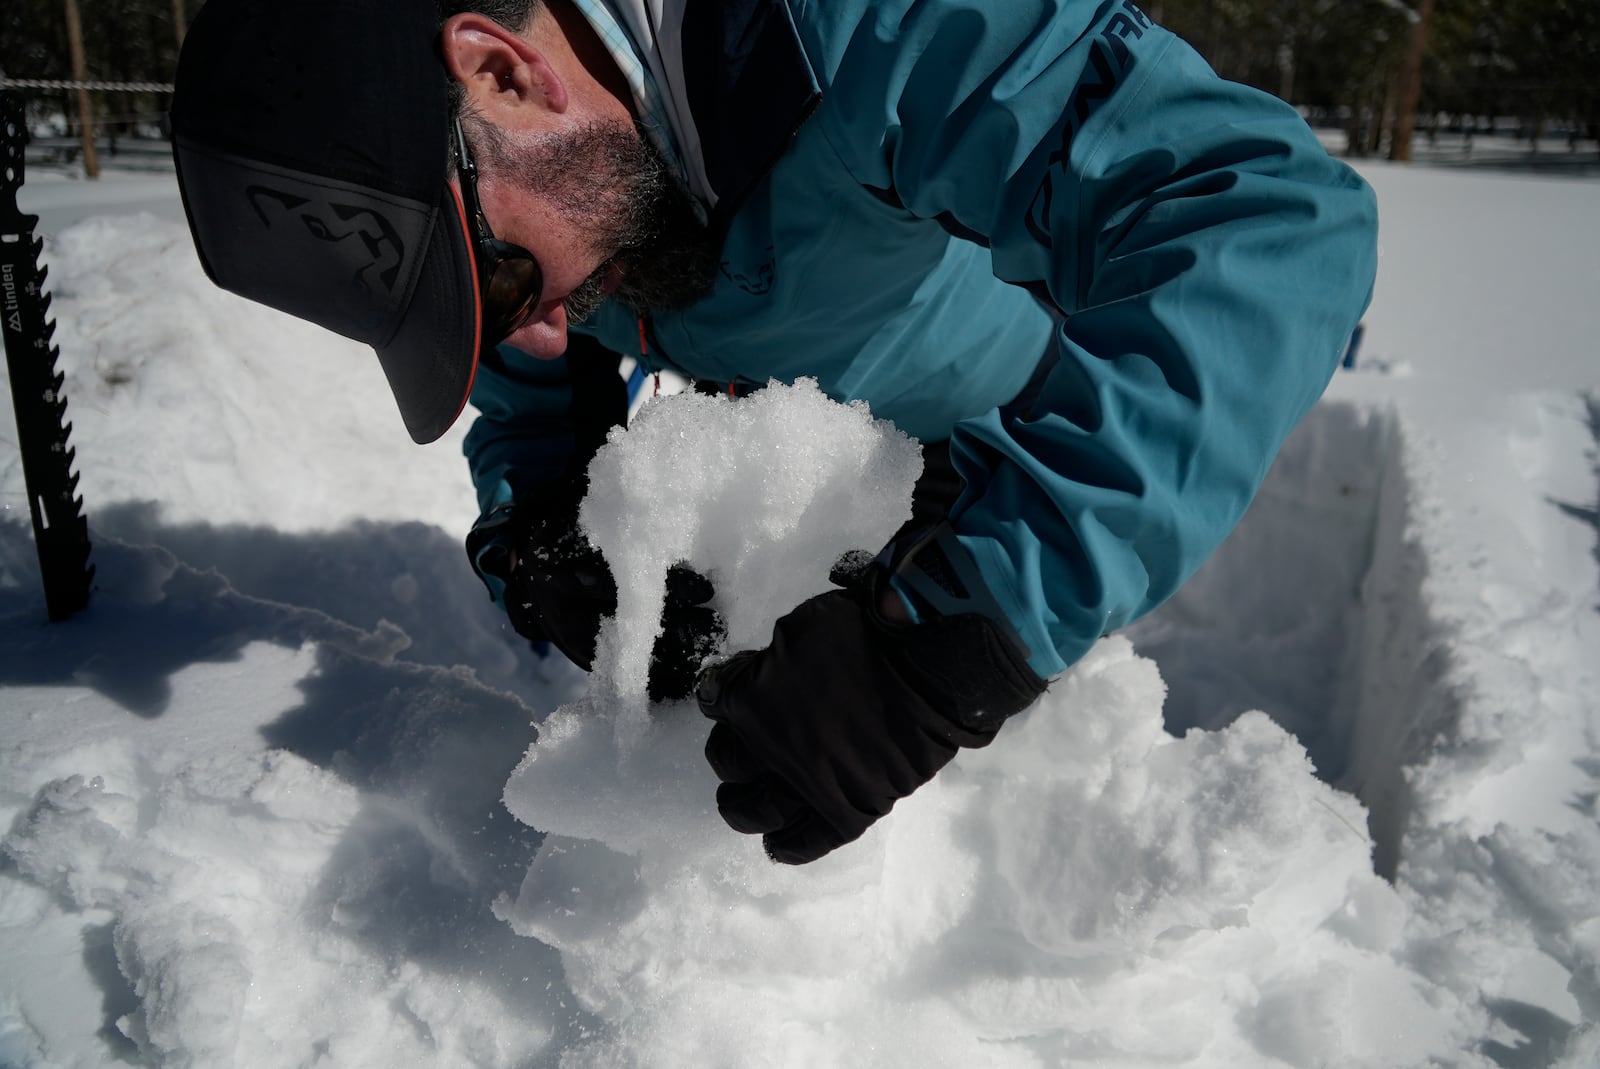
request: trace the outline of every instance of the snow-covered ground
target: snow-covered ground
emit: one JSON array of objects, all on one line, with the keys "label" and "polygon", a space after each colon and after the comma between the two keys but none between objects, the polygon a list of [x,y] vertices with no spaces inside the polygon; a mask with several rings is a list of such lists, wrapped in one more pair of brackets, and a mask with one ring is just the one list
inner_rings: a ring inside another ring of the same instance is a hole
[{"label": "snow-covered ground", "polygon": [[[1158,614],[1101,645],[986,750],[967,753],[859,842],[810,867],[776,868],[718,821],[700,751],[707,725],[691,705],[644,709],[636,694],[641,639],[626,613],[595,679],[533,655],[503,626],[468,569],[458,541],[474,511],[456,430],[437,446],[413,447],[365,350],[210,288],[195,263],[170,184],[148,175],[34,182],[23,199],[44,217],[63,365],[98,574],[91,608],[64,624],[46,625],[13,435],[0,429],[0,1066],[1391,1066],[1600,1065],[1600,715],[1595,664],[1600,650],[1600,183],[1368,165],[1383,213],[1381,277],[1358,359],[1291,440],[1247,520],[1192,584]],[[819,586],[830,555],[892,529],[916,465],[899,435],[800,386],[741,402],[682,396],[651,401],[596,476],[648,518],[656,537],[613,552],[630,588],[649,586],[659,538],[717,563],[736,641],[755,642],[785,605]],[[621,530],[614,507],[592,501],[591,521]]]}]

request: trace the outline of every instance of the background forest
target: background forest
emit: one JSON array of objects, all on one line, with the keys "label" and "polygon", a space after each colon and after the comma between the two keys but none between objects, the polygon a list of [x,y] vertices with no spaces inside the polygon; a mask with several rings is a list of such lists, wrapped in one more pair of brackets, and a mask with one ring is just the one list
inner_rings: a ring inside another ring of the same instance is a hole
[{"label": "background forest", "polygon": [[1593,0],[1306,0],[1154,0],[1151,15],[1191,42],[1223,76],[1268,90],[1306,110],[1315,125],[1337,122],[1349,133],[1348,154],[1408,159],[1413,129],[1426,136],[1439,130],[1495,132],[1509,124],[1533,136],[1558,132],[1576,141],[1595,138],[1600,129],[1600,2]]},{"label": "background forest", "polygon": [[[1347,154],[1408,159],[1415,139],[1435,137],[1440,132],[1520,133],[1536,149],[1540,135],[1566,137],[1572,149],[1600,134],[1600,0],[1148,0],[1149,15],[1193,43],[1224,76],[1260,87],[1300,106],[1315,125],[1343,127]],[[0,11],[0,80],[73,80],[72,19],[80,21],[83,61],[78,77],[97,82],[171,82],[183,27],[204,0],[9,0]],[[103,136],[157,134],[166,94],[99,91],[90,94],[92,119]],[[29,89],[34,117],[59,116],[54,134],[77,136],[81,106],[68,89]]]}]

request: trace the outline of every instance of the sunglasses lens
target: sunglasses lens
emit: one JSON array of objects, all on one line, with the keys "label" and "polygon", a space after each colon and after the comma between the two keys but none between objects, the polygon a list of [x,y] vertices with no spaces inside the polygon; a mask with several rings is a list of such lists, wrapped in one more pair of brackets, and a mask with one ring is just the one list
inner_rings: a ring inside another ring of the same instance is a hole
[{"label": "sunglasses lens", "polygon": [[501,340],[521,327],[532,312],[539,299],[542,289],[542,271],[531,257],[518,256],[500,260],[495,264],[484,293],[484,321],[490,333],[496,336],[496,341]]}]

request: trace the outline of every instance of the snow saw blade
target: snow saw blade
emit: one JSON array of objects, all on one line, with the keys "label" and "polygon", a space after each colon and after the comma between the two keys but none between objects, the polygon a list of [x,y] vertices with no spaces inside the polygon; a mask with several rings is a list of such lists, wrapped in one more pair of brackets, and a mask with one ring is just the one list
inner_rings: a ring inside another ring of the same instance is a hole
[{"label": "snow saw blade", "polygon": [[43,243],[33,236],[38,217],[22,213],[15,199],[24,177],[24,150],[28,137],[21,95],[0,92],[0,135],[3,141],[3,185],[0,189],[0,308],[19,447],[49,618],[59,622],[87,605],[94,568],[88,564],[90,545],[81,497],[74,495],[78,477],[72,470],[75,453],[69,444],[71,425],[65,421],[64,375],[55,371],[59,350],[50,343],[55,324],[48,317],[49,299],[44,287],[46,272],[37,262]]}]

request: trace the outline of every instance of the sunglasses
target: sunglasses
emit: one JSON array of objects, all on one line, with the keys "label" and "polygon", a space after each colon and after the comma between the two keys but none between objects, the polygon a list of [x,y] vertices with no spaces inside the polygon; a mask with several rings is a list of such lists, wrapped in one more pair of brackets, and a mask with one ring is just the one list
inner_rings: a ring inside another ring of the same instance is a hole
[{"label": "sunglasses", "polygon": [[522,327],[532,315],[539,301],[543,287],[542,271],[532,253],[518,245],[502,241],[495,237],[483,213],[477,193],[477,169],[458,118],[454,123],[456,161],[462,202],[472,226],[482,310],[482,341],[484,349],[489,349]]}]

